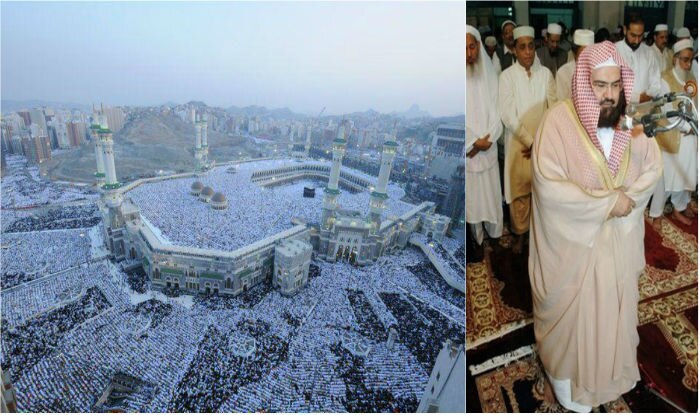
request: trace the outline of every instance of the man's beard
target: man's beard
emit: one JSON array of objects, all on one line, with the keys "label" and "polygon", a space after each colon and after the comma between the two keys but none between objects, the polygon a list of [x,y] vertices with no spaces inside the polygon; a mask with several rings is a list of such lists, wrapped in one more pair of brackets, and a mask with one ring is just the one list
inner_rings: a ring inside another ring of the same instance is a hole
[{"label": "man's beard", "polygon": [[[598,128],[615,128],[619,122],[620,118],[624,113],[626,105],[626,100],[622,91],[621,90],[617,105],[610,107],[601,107],[600,112],[598,123]],[[603,105],[606,101],[610,103],[610,100],[604,100],[598,104]]]},{"label": "man's beard", "polygon": [[558,55],[558,48],[553,49],[549,48],[549,53],[551,57],[557,57]]},{"label": "man's beard", "polygon": [[467,64],[466,69],[468,78],[478,77],[479,76],[481,71],[479,63],[477,58],[477,61],[473,64]]},{"label": "man's beard", "polygon": [[682,82],[686,82],[688,78],[688,72],[690,71],[687,71],[680,67],[680,63],[676,61],[676,64],[673,69],[674,73]]},{"label": "man's beard", "polygon": [[628,41],[626,37],[625,38],[625,43],[634,51],[636,51],[639,47],[641,44],[641,42],[640,42],[636,44],[632,44]]}]

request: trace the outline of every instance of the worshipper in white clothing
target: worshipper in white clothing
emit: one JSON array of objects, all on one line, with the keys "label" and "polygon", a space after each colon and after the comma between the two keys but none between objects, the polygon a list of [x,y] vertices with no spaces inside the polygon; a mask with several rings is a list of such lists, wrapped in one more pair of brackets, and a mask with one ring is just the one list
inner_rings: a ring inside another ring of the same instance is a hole
[{"label": "worshipper in white clothing", "polygon": [[[676,36],[677,36],[677,42],[686,39],[690,40],[692,42],[695,42],[691,35],[689,29],[685,27],[681,27],[683,28],[678,29]],[[698,65],[697,60],[694,59],[692,63],[691,71],[696,80],[698,76]],[[697,50],[694,43],[694,51],[697,52]]]},{"label": "worshipper in white clothing", "polygon": [[667,70],[672,67],[673,54],[671,50],[668,46],[668,26],[665,24],[657,24],[653,34],[654,43],[650,46],[657,60],[657,65],[661,74]]},{"label": "worshipper in white clothing", "polygon": [[544,112],[556,102],[556,89],[552,73],[535,59],[534,28],[529,26],[522,26],[515,29],[514,33],[517,62],[501,73],[498,87],[501,118],[506,129],[504,146],[505,150],[504,183],[506,201],[509,205],[512,233],[517,237],[512,249],[516,253],[521,253],[530,224],[530,215],[531,171],[530,152],[534,137]]},{"label": "worshipper in white clothing", "polygon": [[628,132],[618,127],[634,83],[634,75],[611,42],[606,41],[586,47],[577,61],[572,88],[572,99],[560,102],[545,114],[532,148],[532,229],[530,234],[529,271],[533,302],[533,321],[538,354],[557,400],[567,410],[587,413],[594,407],[616,399],[633,388],[640,377],[636,354],[639,338],[637,331],[638,279],[644,269],[644,210],[661,172],[661,158],[655,141],[645,136],[640,127]]},{"label": "worshipper in white clothing", "polygon": [[491,61],[497,76],[502,72],[500,60],[496,52],[498,45],[496,38],[493,36],[488,36],[484,41],[484,47]]},{"label": "worshipper in white clothing", "polygon": [[595,34],[591,31],[586,29],[577,29],[574,34],[574,39],[572,49],[574,56],[574,60],[568,62],[557,71],[556,82],[557,100],[559,101],[571,98],[571,90],[572,80],[576,64],[576,60],[586,47],[594,44],[594,38]]},{"label": "worshipper in white clothing", "polygon": [[467,145],[466,172],[466,220],[478,244],[482,243],[484,235],[484,226],[490,238],[498,238],[502,235],[503,221],[502,202],[496,140],[501,136],[503,130],[497,100],[498,82],[491,60],[482,45],[479,33],[474,27],[467,25],[466,43],[467,47],[467,64],[466,87],[467,94],[466,117]]},{"label": "worshipper in white clothing", "polygon": [[660,88],[660,73],[656,58],[651,48],[642,41],[644,33],[644,23],[642,19],[636,15],[632,15],[625,24],[624,29],[624,39],[615,44],[618,51],[629,67],[633,70],[635,77],[635,82],[631,97],[631,103],[642,103],[648,101],[659,94]]},{"label": "worshipper in white clothing", "polygon": [[[697,160],[698,148],[697,137],[686,122],[682,122],[679,127],[667,132],[658,133],[656,138],[660,148],[664,164],[663,178],[658,182],[652,198],[649,215],[653,220],[654,226],[659,228],[666,200],[670,197],[673,206],[672,217],[683,224],[691,224],[691,219],[698,213],[689,205],[691,193],[697,185]],[[687,81],[695,79],[690,70],[693,57],[693,43],[688,38],[674,43],[673,67],[662,74],[661,87],[661,94],[672,92],[683,92],[684,85]],[[668,103],[661,109],[665,112],[677,109],[677,103]],[[676,118],[670,118],[668,122],[674,122]],[[697,95],[694,102],[697,108]]]},{"label": "worshipper in white clothing", "polygon": [[537,50],[537,55],[542,65],[549,69],[553,76],[555,76],[559,68],[563,66],[568,60],[568,52],[558,46],[562,36],[562,27],[556,23],[550,23],[547,28],[545,38],[545,44]]}]

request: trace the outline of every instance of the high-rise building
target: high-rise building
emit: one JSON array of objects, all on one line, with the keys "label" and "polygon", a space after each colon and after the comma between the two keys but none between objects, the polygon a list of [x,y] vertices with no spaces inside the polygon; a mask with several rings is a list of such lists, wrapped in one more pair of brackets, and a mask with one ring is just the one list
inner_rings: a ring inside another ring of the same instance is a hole
[{"label": "high-rise building", "polygon": [[19,135],[14,135],[10,140],[10,152],[11,154],[20,155],[24,155],[24,153],[22,143],[22,137]]},{"label": "high-rise building", "polygon": [[27,127],[31,124],[30,112],[27,110],[19,110],[21,111],[17,111],[17,113],[22,119],[24,123],[24,126]]},{"label": "high-rise building", "polygon": [[117,107],[112,107],[102,106],[101,113],[105,116],[110,130],[115,133],[122,129],[124,125],[125,121],[125,115],[121,108]]},{"label": "high-rise building", "polygon": [[450,180],[455,168],[461,163],[464,163],[465,153],[465,125],[440,125],[434,135],[430,152],[431,156],[428,171],[428,177],[435,176],[446,181]]},{"label": "high-rise building", "polygon": [[37,164],[47,160],[51,159],[51,149],[50,140],[47,135],[39,135],[41,136],[30,137],[26,136],[22,138],[22,149],[25,156],[30,163]]},{"label": "high-rise building", "polygon": [[10,140],[12,136],[13,130],[12,126],[3,122],[0,126],[1,149],[5,152],[10,152]]},{"label": "high-rise building", "polygon": [[43,134],[47,134],[48,132],[45,115],[43,109],[39,108],[36,108],[29,111],[31,123],[37,125],[43,132]]},{"label": "high-rise building", "polygon": [[85,123],[78,121],[71,121],[66,123],[66,127],[68,139],[71,147],[75,147],[80,146],[82,142],[86,141],[86,127]]}]

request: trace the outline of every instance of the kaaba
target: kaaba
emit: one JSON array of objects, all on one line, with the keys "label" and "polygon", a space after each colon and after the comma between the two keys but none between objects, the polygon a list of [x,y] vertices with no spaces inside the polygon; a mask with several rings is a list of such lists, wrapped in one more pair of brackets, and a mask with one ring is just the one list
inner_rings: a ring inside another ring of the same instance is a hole
[{"label": "kaaba", "polygon": [[315,198],[315,188],[312,188],[304,187],[303,193],[303,197],[308,198]]}]

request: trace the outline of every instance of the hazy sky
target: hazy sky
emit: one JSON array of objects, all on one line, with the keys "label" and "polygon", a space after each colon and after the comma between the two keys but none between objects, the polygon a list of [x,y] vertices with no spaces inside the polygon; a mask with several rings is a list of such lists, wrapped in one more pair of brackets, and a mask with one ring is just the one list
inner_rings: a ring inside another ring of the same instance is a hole
[{"label": "hazy sky", "polygon": [[258,105],[276,108],[286,106],[295,111],[316,113],[325,105],[329,114],[375,109],[384,112],[406,110],[413,102],[434,115],[452,115],[464,112],[464,1],[436,3],[432,2],[343,3],[339,2],[288,3],[234,2],[204,3],[177,2],[57,3],[9,3],[0,2],[1,23],[1,83],[3,99],[37,99],[88,104],[101,101],[113,105],[153,105],[171,101],[182,103],[193,99],[220,106]]}]

